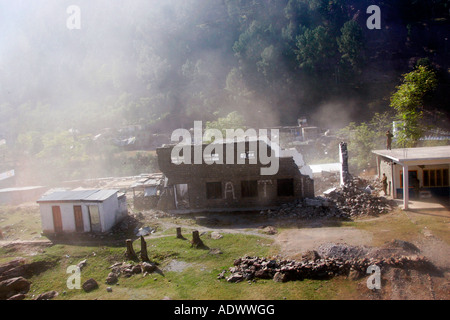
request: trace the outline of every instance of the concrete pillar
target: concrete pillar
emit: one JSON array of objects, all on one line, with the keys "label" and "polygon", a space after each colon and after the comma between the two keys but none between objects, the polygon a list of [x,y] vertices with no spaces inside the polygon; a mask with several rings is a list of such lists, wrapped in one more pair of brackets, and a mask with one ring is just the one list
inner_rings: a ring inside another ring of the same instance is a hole
[{"label": "concrete pillar", "polygon": [[403,165],[403,209],[406,210],[408,209],[409,193],[409,180],[408,169],[408,165],[404,164]]}]

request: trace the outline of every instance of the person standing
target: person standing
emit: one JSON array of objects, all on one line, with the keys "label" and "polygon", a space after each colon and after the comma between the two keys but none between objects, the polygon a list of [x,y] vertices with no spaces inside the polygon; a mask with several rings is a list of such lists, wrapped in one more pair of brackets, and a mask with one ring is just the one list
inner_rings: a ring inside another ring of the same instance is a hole
[{"label": "person standing", "polygon": [[386,135],[387,139],[386,142],[386,148],[387,150],[391,150],[391,147],[393,135],[390,131],[391,130],[387,130]]},{"label": "person standing", "polygon": [[381,180],[382,184],[382,188],[385,196],[387,195],[387,188],[388,184],[387,182],[387,178],[385,174],[384,172]]}]

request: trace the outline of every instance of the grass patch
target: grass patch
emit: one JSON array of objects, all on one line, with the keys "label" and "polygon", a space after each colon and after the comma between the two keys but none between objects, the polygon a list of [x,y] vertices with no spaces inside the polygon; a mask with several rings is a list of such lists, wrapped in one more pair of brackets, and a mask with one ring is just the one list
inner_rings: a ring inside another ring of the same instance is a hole
[{"label": "grass patch", "polygon": [[[229,283],[224,280],[217,280],[217,275],[223,270],[232,266],[234,259],[245,255],[256,256],[271,256],[278,253],[278,248],[273,245],[273,240],[252,235],[236,234],[224,234],[222,239],[215,240],[210,238],[208,233],[201,237],[206,247],[202,250],[191,247],[189,240],[177,239],[173,236],[146,239],[150,259],[157,264],[160,270],[145,277],[140,273],[129,278],[120,277],[117,285],[112,285],[113,293],[106,292],[105,280],[109,272],[108,267],[116,261],[124,261],[125,247],[56,245],[46,249],[43,253],[32,258],[35,261],[52,259],[56,261],[55,267],[32,278],[30,296],[56,289],[60,294],[56,299],[160,299],[167,297],[174,299],[272,299],[326,299],[333,298],[342,291],[349,296],[353,296],[352,285],[336,287],[336,283],[347,283],[341,279],[334,279],[326,281],[311,280],[295,281],[281,284],[270,280],[259,280],[255,282]],[[87,264],[81,273],[81,283],[90,278],[96,279],[100,288],[89,293],[77,289],[69,290],[66,284],[69,275],[66,271],[68,266],[74,265],[87,258]],[[185,268],[171,271],[168,267],[174,261],[182,262]],[[140,241],[134,241],[135,252],[140,251]],[[209,249],[218,248],[222,254],[211,254]]]}]

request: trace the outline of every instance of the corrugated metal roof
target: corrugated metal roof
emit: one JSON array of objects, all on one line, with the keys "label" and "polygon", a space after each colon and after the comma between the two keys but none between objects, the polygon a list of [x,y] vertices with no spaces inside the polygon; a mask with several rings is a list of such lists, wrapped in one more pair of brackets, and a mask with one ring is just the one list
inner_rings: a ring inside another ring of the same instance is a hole
[{"label": "corrugated metal roof", "polygon": [[102,201],[107,199],[118,192],[120,190],[116,189],[112,189],[108,190],[98,190],[85,199],[83,200],[90,201]]},{"label": "corrugated metal roof", "polygon": [[100,190],[83,190],[61,191],[55,192],[44,196],[40,198],[37,202],[41,202],[70,201],[101,201],[105,200],[114,194],[118,192],[118,190]]}]

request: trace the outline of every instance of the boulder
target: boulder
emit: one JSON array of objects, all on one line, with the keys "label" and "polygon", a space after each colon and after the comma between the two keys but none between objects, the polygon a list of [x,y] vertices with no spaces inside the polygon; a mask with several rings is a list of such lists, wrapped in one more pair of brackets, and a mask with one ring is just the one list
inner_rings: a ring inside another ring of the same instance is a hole
[{"label": "boulder", "polygon": [[12,296],[6,300],[21,300],[25,299],[26,295],[21,293],[17,294],[13,296]]},{"label": "boulder", "polygon": [[98,288],[98,283],[92,278],[89,279],[83,283],[82,287],[85,292],[89,292]]},{"label": "boulder", "polygon": [[133,266],[131,270],[133,274],[138,274],[142,272],[142,270],[141,265],[137,265]]},{"label": "boulder", "polygon": [[288,275],[285,273],[279,272],[277,272],[274,274],[273,281],[278,282],[284,282],[288,281]]},{"label": "boulder", "polygon": [[147,262],[143,262],[141,266],[142,267],[142,271],[144,272],[151,273],[155,271],[156,269],[156,265],[152,263]]},{"label": "boulder", "polygon": [[37,296],[35,300],[50,300],[59,295],[57,291],[50,291],[41,294]]},{"label": "boulder", "polygon": [[238,273],[234,273],[230,275],[227,279],[228,282],[238,282],[242,281],[244,277],[243,276],[242,274]]},{"label": "boulder", "polygon": [[110,273],[109,273],[107,278],[106,279],[106,283],[108,284],[112,284],[117,283],[118,279],[118,275],[117,277],[116,273],[112,272]]},{"label": "boulder", "polygon": [[9,279],[0,282],[0,299],[6,299],[15,295],[19,293],[26,293],[29,291],[31,283],[29,281],[22,277],[17,277]]}]

